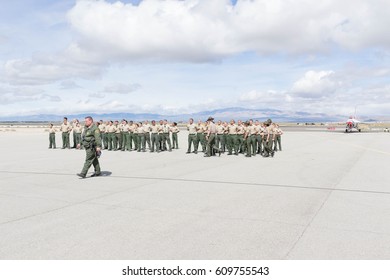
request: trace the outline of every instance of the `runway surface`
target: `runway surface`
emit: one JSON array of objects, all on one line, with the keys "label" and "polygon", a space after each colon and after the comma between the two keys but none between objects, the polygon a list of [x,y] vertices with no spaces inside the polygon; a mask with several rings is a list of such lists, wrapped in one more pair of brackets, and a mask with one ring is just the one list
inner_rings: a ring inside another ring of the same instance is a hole
[{"label": "runway surface", "polygon": [[48,133],[17,132],[0,132],[0,259],[390,259],[390,133],[355,133],[351,134],[311,131],[302,132],[288,131],[282,138],[283,152],[277,152],[274,158],[227,156],[204,158],[202,154],[185,154],[187,147],[187,132],[179,132],[179,151],[156,153],[102,151],[101,166],[107,176],[80,180],[75,174],[81,170],[85,155],[85,151],[61,149],[61,136],[57,134],[57,150],[48,149]]}]

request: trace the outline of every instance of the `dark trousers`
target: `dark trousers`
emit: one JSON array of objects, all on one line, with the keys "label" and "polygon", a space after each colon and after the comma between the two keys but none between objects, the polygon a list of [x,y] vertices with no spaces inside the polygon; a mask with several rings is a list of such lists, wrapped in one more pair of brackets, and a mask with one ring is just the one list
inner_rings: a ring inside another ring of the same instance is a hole
[{"label": "dark trousers", "polygon": [[56,146],[55,137],[55,133],[50,133],[49,136],[49,148],[54,148],[55,150]]}]

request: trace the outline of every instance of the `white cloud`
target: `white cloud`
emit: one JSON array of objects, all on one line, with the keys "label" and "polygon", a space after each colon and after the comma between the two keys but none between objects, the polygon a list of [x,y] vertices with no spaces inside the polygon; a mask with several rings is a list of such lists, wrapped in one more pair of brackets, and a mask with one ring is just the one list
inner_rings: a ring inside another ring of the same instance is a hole
[{"label": "white cloud", "polygon": [[256,103],[268,103],[266,104],[275,103],[281,103],[285,102],[289,100],[289,96],[285,93],[283,92],[279,92],[271,90],[265,92],[253,90],[246,93],[242,94],[239,98],[240,101]]},{"label": "white cloud", "polygon": [[30,59],[13,59],[6,62],[3,69],[3,81],[16,85],[30,85],[47,84],[55,82],[74,78],[95,79],[101,75],[102,67],[104,64],[99,55],[79,48],[77,44],[73,44],[64,51],[54,54],[36,54]]},{"label": "white cloud", "polygon": [[60,89],[66,90],[71,89],[81,88],[75,81],[69,80],[65,80],[60,83]]},{"label": "white cloud", "polygon": [[300,97],[311,98],[315,98],[327,96],[328,97],[336,91],[341,84],[341,82],[337,81],[333,71],[307,71],[303,77],[294,83],[291,90],[292,94]]},{"label": "white cloud", "polygon": [[65,50],[54,53],[37,54],[30,58],[19,58],[6,61],[1,75],[3,81],[16,85],[48,84],[54,82],[76,78],[89,79],[98,79],[106,67],[113,63],[125,63],[136,60],[200,62],[216,61],[228,56],[252,51],[262,54],[276,53],[299,54],[308,54],[331,51],[336,47],[347,49],[377,48],[390,51],[390,36],[384,36],[390,23],[390,11],[386,0],[347,0],[341,1],[325,0],[320,3],[303,0],[290,1],[282,0],[240,0],[233,6],[230,0],[171,0],[167,1],[153,0],[143,1],[137,6],[129,3],[88,0],[79,0],[68,12],[67,19],[73,31],[77,32],[76,40]]},{"label": "white cloud", "polygon": [[89,97],[94,98],[104,98],[107,96],[105,94],[101,93],[92,93],[88,95]]},{"label": "white cloud", "polygon": [[133,92],[141,88],[142,87],[138,84],[130,84],[118,83],[114,83],[104,88],[103,92],[107,93],[111,93],[128,94]]},{"label": "white cloud", "polygon": [[38,88],[22,87],[0,87],[0,105],[17,104],[21,102],[32,102],[41,101],[58,102],[62,99],[58,96],[46,94],[44,90]]},{"label": "white cloud", "polygon": [[390,24],[390,12],[387,2],[382,0],[347,0],[343,1],[325,0],[320,3],[303,0],[292,1],[278,0],[239,0],[234,7],[229,0],[213,0],[161,1],[155,0],[143,1],[137,6],[120,2],[110,3],[103,1],[78,1],[68,14],[69,23],[82,37],[81,46],[91,48],[111,58],[126,58],[131,59],[148,58],[198,62],[213,60],[229,55],[247,51],[253,51],[261,53],[292,53],[321,52],[330,50],[335,46],[350,49],[360,49],[366,47],[390,48],[390,38],[382,35],[387,33],[386,27]]}]

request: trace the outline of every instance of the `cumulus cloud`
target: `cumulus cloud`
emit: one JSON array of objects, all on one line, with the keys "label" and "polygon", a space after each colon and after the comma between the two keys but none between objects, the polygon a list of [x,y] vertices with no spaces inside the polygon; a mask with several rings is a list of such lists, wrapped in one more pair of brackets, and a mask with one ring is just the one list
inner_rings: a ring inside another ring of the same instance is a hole
[{"label": "cumulus cloud", "polygon": [[119,83],[115,83],[110,85],[109,85],[104,88],[103,92],[107,93],[111,93],[128,94],[133,92],[141,88],[142,87],[138,84],[129,84]]},{"label": "cumulus cloud", "polygon": [[[385,108],[390,106],[390,85],[388,81],[378,84],[366,85],[362,86],[355,82],[366,78],[370,79],[366,72],[356,71],[354,75],[343,73],[337,73],[333,71],[316,71],[312,70],[307,72],[284,91],[276,91],[272,90],[264,91],[252,90],[248,92],[241,94],[238,99],[237,104],[245,108],[254,108],[261,109],[266,108],[283,110],[292,112],[318,113],[332,115],[343,115],[348,116],[353,113],[357,106],[360,115],[384,116],[389,114]],[[371,72],[372,77],[387,75],[387,71],[379,69]],[[340,82],[345,79],[349,79],[349,83]]]},{"label": "cumulus cloud", "polygon": [[60,89],[66,90],[68,89],[72,89],[81,88],[77,83],[71,80],[65,80],[60,83]]},{"label": "cumulus cloud", "polygon": [[46,94],[44,90],[36,88],[20,87],[0,87],[0,105],[6,105],[23,102],[29,102],[40,101],[44,100],[52,102],[60,102],[61,98],[58,96]]},{"label": "cumulus cloud", "polygon": [[104,64],[101,57],[98,54],[79,48],[77,44],[73,44],[64,51],[54,54],[37,54],[29,59],[18,59],[8,60],[5,64],[3,70],[3,80],[11,84],[18,85],[32,85],[47,84],[59,81],[75,78],[93,79],[99,77],[101,73]]},{"label": "cumulus cloud", "polygon": [[88,95],[90,96],[88,97],[95,98],[105,98],[106,95],[103,93],[92,93]]},{"label": "cumulus cloud", "polygon": [[167,1],[155,0],[141,1],[138,6],[129,3],[88,0],[77,1],[67,14],[67,20],[72,28],[77,33],[76,40],[65,50],[55,53],[37,54],[30,58],[21,58],[9,60],[5,63],[1,75],[6,82],[16,85],[46,84],[75,78],[92,79],[98,78],[106,67],[112,63],[123,63],[136,60],[154,60],[196,62],[206,62],[219,60],[228,56],[245,52],[297,54],[307,54],[330,51],[337,47],[356,50],[364,48],[375,48],[390,51],[390,36],[384,36],[390,23],[390,11],[386,0],[347,0],[343,1],[325,0],[320,3],[303,0],[292,1],[280,0],[239,0],[234,6],[230,0],[205,0]]},{"label": "cumulus cloud", "polygon": [[[351,95],[342,84],[334,71],[315,71],[311,70],[303,74],[303,76],[293,83],[291,87],[279,91],[273,90],[264,91],[254,90],[241,94],[238,99],[240,104],[249,108],[269,108],[296,111],[321,112],[328,103],[336,104],[338,102],[345,102]],[[340,86],[345,92],[336,96],[332,95],[339,89]]]},{"label": "cumulus cloud", "polygon": [[288,102],[290,97],[289,96],[289,95],[284,92],[280,92],[272,90],[266,91],[267,92],[253,90],[246,93],[242,94],[239,98],[240,101],[256,103],[268,103],[266,104],[275,103],[279,103]]},{"label": "cumulus cloud", "polygon": [[390,38],[382,35],[387,33],[386,26],[390,25],[390,12],[387,2],[382,0],[367,1],[363,0],[347,0],[343,1],[325,0],[320,3],[303,0],[292,1],[278,0],[240,0],[233,6],[229,0],[213,0],[161,1],[157,0],[143,1],[138,5],[126,4],[121,2],[109,3],[105,1],[93,1],[87,0],[78,2],[68,13],[68,20],[72,26],[82,37],[81,46],[101,50],[104,55],[130,59],[148,58],[191,61],[195,62],[214,60],[229,55],[247,51],[254,51],[260,53],[294,53],[321,52],[330,50],[335,46],[351,49],[357,49],[368,47],[390,48]]},{"label": "cumulus cloud", "polygon": [[307,71],[304,76],[293,84],[291,91],[294,95],[301,97],[311,98],[315,98],[327,96],[328,97],[335,92],[342,83],[336,80],[334,71]]}]

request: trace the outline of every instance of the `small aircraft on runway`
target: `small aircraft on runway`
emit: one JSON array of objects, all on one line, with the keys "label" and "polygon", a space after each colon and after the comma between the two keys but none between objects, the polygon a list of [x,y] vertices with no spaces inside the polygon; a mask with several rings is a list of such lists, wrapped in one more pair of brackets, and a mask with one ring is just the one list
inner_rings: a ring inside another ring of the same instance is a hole
[{"label": "small aircraft on runway", "polygon": [[346,123],[346,127],[345,131],[346,133],[351,132],[355,129],[359,132],[361,132],[361,128],[359,128],[359,124],[362,123],[354,117],[350,116]]}]

